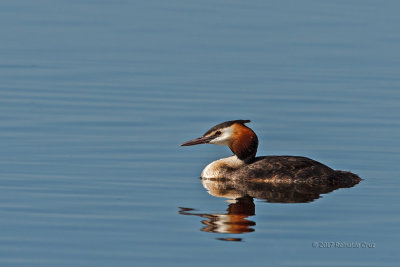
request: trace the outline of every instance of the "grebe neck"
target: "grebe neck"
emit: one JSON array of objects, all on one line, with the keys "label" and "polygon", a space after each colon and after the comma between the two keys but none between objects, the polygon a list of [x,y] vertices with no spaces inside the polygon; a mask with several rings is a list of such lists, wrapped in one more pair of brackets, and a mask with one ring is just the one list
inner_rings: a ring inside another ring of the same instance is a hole
[{"label": "grebe neck", "polygon": [[229,147],[233,153],[237,156],[238,159],[248,164],[252,162],[255,158],[258,146],[258,140],[257,136],[252,129],[249,128],[242,124],[237,124],[237,127],[235,127],[234,137],[232,141],[229,145]]}]

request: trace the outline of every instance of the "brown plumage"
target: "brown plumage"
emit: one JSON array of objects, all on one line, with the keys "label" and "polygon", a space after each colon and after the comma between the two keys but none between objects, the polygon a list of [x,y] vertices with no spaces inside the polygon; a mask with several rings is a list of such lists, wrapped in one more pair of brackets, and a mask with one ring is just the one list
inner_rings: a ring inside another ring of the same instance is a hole
[{"label": "brown plumage", "polygon": [[258,139],[256,134],[251,129],[244,125],[240,123],[234,123],[234,131],[233,135],[232,142],[229,146],[231,150],[239,159],[244,160],[252,160],[255,156],[257,151],[258,143]]},{"label": "brown plumage", "polygon": [[361,180],[357,175],[349,172],[334,170],[327,166],[319,162],[306,157],[296,156],[265,156],[263,157],[256,157],[253,162],[226,174],[230,177],[238,179],[248,179],[281,183],[307,183],[311,184],[324,183],[328,183],[330,184],[339,182],[343,184],[346,180],[350,185]]}]

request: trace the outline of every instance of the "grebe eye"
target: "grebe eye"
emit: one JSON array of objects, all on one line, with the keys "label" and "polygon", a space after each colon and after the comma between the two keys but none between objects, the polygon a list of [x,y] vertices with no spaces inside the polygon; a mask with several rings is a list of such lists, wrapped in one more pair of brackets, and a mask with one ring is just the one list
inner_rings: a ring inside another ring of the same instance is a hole
[{"label": "grebe eye", "polygon": [[214,134],[218,136],[221,135],[221,131],[218,131]]}]

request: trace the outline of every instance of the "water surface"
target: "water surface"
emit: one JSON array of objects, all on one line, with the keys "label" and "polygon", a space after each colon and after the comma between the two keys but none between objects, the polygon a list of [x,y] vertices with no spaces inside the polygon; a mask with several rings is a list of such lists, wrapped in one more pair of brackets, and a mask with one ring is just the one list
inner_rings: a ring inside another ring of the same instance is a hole
[{"label": "water surface", "polygon": [[[399,3],[395,1],[304,1],[266,2],[218,1],[52,1],[3,1],[0,5],[0,80],[0,218],[0,265],[5,266],[185,266],[223,265],[236,266],[394,266],[398,263],[399,215],[400,80],[398,75],[400,67]],[[230,155],[229,149],[217,146],[179,147],[182,142],[200,135],[215,124],[231,119],[249,119],[260,140],[259,155],[302,155],[318,160],[336,169],[350,170],[365,179],[355,187],[336,190],[305,203],[273,203],[254,198],[254,211],[245,218],[252,230],[238,234],[202,231],[204,218],[197,216],[183,216],[181,207],[193,209],[186,212],[201,214],[226,214],[230,204],[222,197],[211,196],[203,187],[199,175],[204,166],[213,160]],[[366,242],[375,244],[375,248],[312,248],[313,242]]]}]

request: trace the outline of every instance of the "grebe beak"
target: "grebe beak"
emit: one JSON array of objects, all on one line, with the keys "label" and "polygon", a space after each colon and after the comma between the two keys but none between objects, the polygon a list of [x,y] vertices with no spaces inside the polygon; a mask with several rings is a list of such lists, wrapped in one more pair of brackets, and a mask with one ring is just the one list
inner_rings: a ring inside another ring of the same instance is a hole
[{"label": "grebe beak", "polygon": [[215,138],[215,136],[205,136],[207,137],[202,137],[191,140],[184,143],[179,146],[190,146],[194,145],[203,144],[210,143],[208,142]]}]

